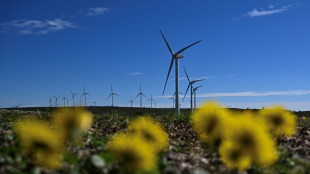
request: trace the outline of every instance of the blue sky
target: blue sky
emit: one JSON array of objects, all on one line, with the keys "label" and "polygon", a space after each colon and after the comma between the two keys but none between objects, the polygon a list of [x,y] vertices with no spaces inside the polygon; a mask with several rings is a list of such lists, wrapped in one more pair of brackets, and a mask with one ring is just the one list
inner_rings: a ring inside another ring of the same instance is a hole
[{"label": "blue sky", "polygon": [[[0,75],[1,80],[0,91],[0,107],[8,107],[17,105],[28,106],[47,106],[49,97],[58,96],[71,98],[71,90],[78,93],[77,101],[84,89],[90,94],[87,99],[88,105],[94,105],[95,99],[97,105],[111,105],[111,100],[107,99],[112,84],[114,91],[120,96],[115,96],[115,106],[130,106],[129,99],[138,95],[140,82],[144,93],[143,106],[150,107],[148,100],[152,94],[159,107],[172,107],[172,100],[168,99],[174,93],[174,66],[169,79],[164,97],[161,96],[171,57],[169,52],[160,34],[159,29],[163,31],[174,52],[198,40],[203,41],[183,52],[185,57],[179,61],[180,71],[180,91],[184,93],[188,84],[182,67],[185,66],[191,79],[206,77],[205,81],[196,84],[204,86],[197,91],[199,103],[213,98],[229,107],[258,108],[272,104],[282,104],[293,110],[310,110],[310,73],[309,69],[310,59],[309,43],[310,39],[310,2],[305,0],[219,0],[215,1],[207,0],[186,1],[182,0],[130,0],[86,0],[70,1],[38,0],[21,1],[13,0],[1,0],[0,5],[0,58],[1,62]],[[181,107],[189,107],[189,98],[186,98]],[[133,101],[135,106],[139,106],[139,97]]]}]

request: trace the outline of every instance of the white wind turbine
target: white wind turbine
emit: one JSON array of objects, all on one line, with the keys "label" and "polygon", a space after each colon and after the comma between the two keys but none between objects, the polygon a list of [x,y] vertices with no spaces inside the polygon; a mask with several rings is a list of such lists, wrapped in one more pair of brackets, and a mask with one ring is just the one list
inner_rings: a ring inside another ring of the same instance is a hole
[{"label": "white wind turbine", "polygon": [[131,107],[133,107],[133,104],[134,100],[133,102],[132,97],[130,97],[129,103],[131,103]]},{"label": "white wind turbine", "polygon": [[147,101],[151,101],[151,109],[152,107],[152,103],[154,100],[154,102],[156,101],[152,98],[152,94],[151,93],[151,98]]},{"label": "white wind turbine", "polygon": [[173,62],[175,62],[175,94],[176,92],[175,99],[175,112],[178,116],[180,114],[179,97],[179,70],[178,59],[185,57],[181,54],[181,53],[192,46],[200,42],[202,40],[200,40],[189,45],[183,48],[175,53],[174,53],[164,36],[161,30],[160,31],[160,32],[170,52],[172,57],[167,76],[164,87],[162,95],[164,95],[165,90],[168,79],[173,65]]},{"label": "white wind turbine", "polygon": [[135,98],[137,98],[140,94],[140,108],[142,108],[142,96],[146,97],[142,91],[141,90],[141,83],[140,86],[140,91],[139,92]]},{"label": "white wind turbine", "polygon": [[112,95],[112,107],[114,107],[114,95],[119,96],[118,94],[113,92],[113,89],[111,84],[111,92],[109,96],[108,95],[107,99],[111,97]]},{"label": "white wind turbine", "polygon": [[55,107],[58,107],[58,99],[60,96],[55,97],[54,95],[55,101]]},{"label": "white wind turbine", "polygon": [[204,85],[200,85],[200,86],[193,88],[194,98],[194,107],[196,110],[196,92],[198,89],[199,88],[203,86]]},{"label": "white wind turbine", "polygon": [[75,95],[79,94],[77,93],[75,93],[71,91],[72,96],[73,106],[75,106]]},{"label": "white wind turbine", "polygon": [[205,78],[201,79],[197,79],[197,80],[190,81],[189,77],[186,71],[184,66],[183,66],[185,73],[187,77],[189,84],[188,82],[188,86],[184,96],[183,100],[183,102],[190,86],[191,90],[191,100],[190,98],[191,106],[191,112],[193,112],[193,98],[192,100],[193,94],[193,84],[197,83],[196,82],[205,80]]},{"label": "white wind turbine", "polygon": [[89,95],[91,95],[85,91],[85,87],[84,90],[84,91],[82,95],[80,96],[83,97],[84,95],[84,105],[86,108],[86,96]]}]

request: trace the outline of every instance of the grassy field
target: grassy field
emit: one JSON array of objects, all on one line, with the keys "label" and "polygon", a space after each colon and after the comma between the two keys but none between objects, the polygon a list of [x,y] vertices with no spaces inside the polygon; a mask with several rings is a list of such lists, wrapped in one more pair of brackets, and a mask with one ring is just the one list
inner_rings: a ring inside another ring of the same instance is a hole
[{"label": "grassy field", "polygon": [[[71,145],[67,147],[63,157],[63,168],[56,170],[50,170],[44,167],[39,167],[32,162],[18,145],[19,140],[12,128],[14,122],[23,118],[37,118],[49,122],[52,114],[56,108],[30,108],[10,109],[4,109],[0,111],[0,173],[119,173],[121,172],[111,153],[107,149],[107,145],[112,136],[117,132],[121,130],[126,130],[128,123],[139,116],[146,115],[150,115],[163,125],[170,138],[168,150],[161,154],[158,160],[158,169],[150,173],[252,173],[309,173],[310,169],[310,125],[309,112],[294,112],[295,115],[300,116],[298,120],[298,130],[294,137],[288,138],[282,137],[277,140],[278,145],[279,157],[276,163],[267,168],[259,168],[255,166],[246,171],[231,170],[225,167],[218,155],[212,148],[199,141],[197,134],[193,131],[191,126],[189,110],[182,110],[182,115],[178,117],[173,116],[173,109],[165,109],[106,107],[87,107],[88,110],[94,114],[94,122],[91,128],[83,138],[83,143],[78,146]],[[301,116],[307,116],[303,120]],[[243,110],[235,110],[240,112]]]}]

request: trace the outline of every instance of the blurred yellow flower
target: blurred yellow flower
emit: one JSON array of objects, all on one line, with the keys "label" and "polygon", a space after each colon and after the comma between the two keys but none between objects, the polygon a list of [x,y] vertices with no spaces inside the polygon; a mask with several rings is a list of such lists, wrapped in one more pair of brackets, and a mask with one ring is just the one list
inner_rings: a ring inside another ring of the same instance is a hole
[{"label": "blurred yellow flower", "polygon": [[117,160],[119,163],[120,167],[128,173],[140,171],[150,171],[156,168],[156,155],[151,146],[138,136],[133,136],[122,134],[117,134],[111,141],[109,145],[109,148],[111,152]]},{"label": "blurred yellow flower", "polygon": [[296,131],[296,119],[294,115],[290,112],[284,109],[283,107],[279,106],[275,106],[273,107],[261,110],[260,111],[259,113],[260,115],[268,126],[269,129],[273,136],[278,137],[282,136],[283,135],[288,136],[292,136]]},{"label": "blurred yellow flower", "polygon": [[156,121],[149,117],[139,117],[128,125],[128,128],[129,134],[138,136],[143,139],[152,146],[152,147],[156,152],[160,152],[165,150],[168,146],[169,142],[169,138],[167,134],[159,123],[155,122]]},{"label": "blurred yellow flower", "polygon": [[219,153],[221,157],[221,159],[226,166],[231,169],[245,170],[249,168],[251,168],[250,167],[252,163],[252,157],[248,154],[244,153],[240,147],[234,146],[233,142],[229,141],[225,141],[220,145],[219,149]]},{"label": "blurred yellow flower", "polygon": [[[248,116],[249,112],[240,116],[235,117],[231,119],[229,124],[225,129],[227,130],[224,135],[224,141],[221,146],[219,151],[224,163],[228,164],[228,166],[233,166],[232,163],[237,168],[243,170],[251,166],[246,164],[250,161],[254,162],[260,166],[267,166],[273,163],[277,160],[277,156],[275,143],[265,126],[263,121],[257,118]],[[237,153],[239,158],[235,161],[229,162],[229,154],[225,154],[226,152]],[[250,159],[248,160],[245,163],[245,159]]]},{"label": "blurred yellow flower", "polygon": [[201,108],[194,112],[194,113],[191,118],[192,122],[193,129],[197,132],[200,137],[201,141],[208,143],[213,143],[215,140],[220,139],[226,126],[225,125],[229,118],[229,113],[227,109],[223,108],[222,108],[215,102],[211,101],[204,104]]},{"label": "blurred yellow flower", "polygon": [[75,107],[73,108],[62,108],[60,109],[54,114],[52,119],[54,124],[61,132],[62,137],[64,141],[66,141],[77,142],[81,137],[82,133],[88,130],[91,126],[93,121],[93,114],[84,109],[79,107]]},{"label": "blurred yellow flower", "polygon": [[28,155],[31,155],[35,163],[44,166],[51,168],[60,168],[61,158],[62,144],[61,140],[55,130],[51,129],[47,123],[38,120],[34,120],[26,119],[27,120],[22,120],[14,124],[14,129],[20,139],[20,144],[25,150]]},{"label": "blurred yellow flower", "polygon": [[304,116],[301,118],[304,120],[306,120],[306,117]]}]

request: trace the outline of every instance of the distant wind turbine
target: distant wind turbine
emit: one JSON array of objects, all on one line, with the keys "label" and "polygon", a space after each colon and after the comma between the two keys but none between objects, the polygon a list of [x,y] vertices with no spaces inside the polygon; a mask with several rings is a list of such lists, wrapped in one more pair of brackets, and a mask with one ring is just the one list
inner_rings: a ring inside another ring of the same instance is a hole
[{"label": "distant wind turbine", "polygon": [[58,107],[58,99],[60,96],[55,97],[54,95],[55,101],[55,107]]},{"label": "distant wind turbine", "polygon": [[137,98],[140,94],[140,108],[142,108],[142,96],[146,97],[142,91],[141,90],[141,83],[140,86],[140,91],[139,92],[135,98]]},{"label": "distant wind turbine", "polygon": [[134,100],[133,102],[132,97],[130,97],[129,103],[131,103],[131,107],[133,107],[133,104]]},{"label": "distant wind turbine", "polygon": [[154,100],[154,102],[156,101],[152,98],[152,94],[151,93],[151,98],[147,101],[151,101],[151,109],[152,107],[152,103]]},{"label": "distant wind turbine", "polygon": [[64,101],[64,108],[66,106],[66,102],[67,98],[65,96],[61,99]]},{"label": "distant wind turbine", "polygon": [[111,93],[110,94],[107,98],[107,99],[111,97],[112,95],[112,108],[114,105],[114,95],[119,96],[118,94],[113,92],[113,89],[111,84]]},{"label": "distant wind turbine", "polygon": [[[176,95],[175,91],[174,93],[170,99],[173,101],[173,105],[172,105],[174,109],[175,105],[174,107],[175,101],[175,93]],[[181,92],[178,93],[183,95],[183,93]],[[180,105],[181,105],[181,104],[180,103]]]},{"label": "distant wind turbine", "polygon": [[82,95],[80,96],[83,97],[84,95],[84,105],[86,108],[86,96],[89,95],[91,95],[85,91],[85,87],[84,90],[84,91]]},{"label": "distant wind turbine", "polygon": [[79,94],[77,93],[75,93],[71,91],[72,96],[73,106],[75,106],[75,95]]},{"label": "distant wind turbine", "polygon": [[171,108],[174,108],[175,100],[176,99],[172,96],[170,99],[172,100],[173,106],[172,104],[173,107]]},{"label": "distant wind turbine", "polygon": [[81,96],[79,100],[79,106],[82,106],[82,98],[81,100],[82,96]]},{"label": "distant wind turbine", "polygon": [[191,106],[191,112],[193,112],[193,98],[192,100],[193,94],[193,84],[197,83],[196,82],[205,80],[206,79],[201,79],[190,81],[189,77],[184,66],[183,66],[185,73],[187,77],[189,84],[188,82],[188,86],[184,96],[183,100],[183,102],[190,86],[191,90],[191,100],[190,98]]},{"label": "distant wind turbine", "polygon": [[156,101],[154,99],[155,109],[156,107]]},{"label": "distant wind turbine", "polygon": [[96,106],[96,100],[94,100],[94,106]]},{"label": "distant wind turbine", "polygon": [[200,40],[189,45],[183,48],[175,53],[174,53],[164,36],[161,30],[160,31],[160,32],[170,52],[172,57],[167,76],[164,87],[162,95],[164,95],[165,90],[168,79],[173,65],[173,60],[175,63],[175,94],[176,92],[175,99],[175,111],[178,116],[180,114],[179,97],[179,70],[178,59],[185,57],[181,54],[181,53],[192,46],[200,42],[202,40]]},{"label": "distant wind turbine", "polygon": [[50,96],[49,101],[49,107],[52,107],[52,100]]},{"label": "distant wind turbine", "polygon": [[194,107],[196,110],[196,92],[198,89],[199,88],[203,86],[204,85],[200,85],[200,86],[193,88],[194,98]]}]

